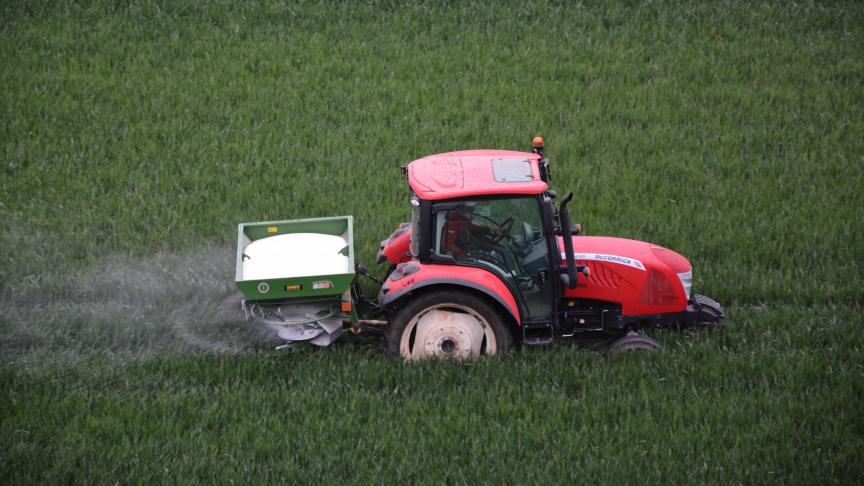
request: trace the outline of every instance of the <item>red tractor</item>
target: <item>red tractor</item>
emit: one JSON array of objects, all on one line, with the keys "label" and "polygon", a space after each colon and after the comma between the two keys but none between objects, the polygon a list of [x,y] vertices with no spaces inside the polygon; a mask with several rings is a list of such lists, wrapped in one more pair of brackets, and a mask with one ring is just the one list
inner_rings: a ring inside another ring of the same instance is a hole
[{"label": "red tractor", "polygon": [[674,251],[649,243],[612,237],[580,236],[580,225],[571,226],[568,213],[569,193],[556,205],[557,193],[549,188],[550,162],[543,156],[543,139],[536,137],[532,153],[498,150],[471,150],[438,154],[416,160],[403,168],[410,187],[411,222],[400,225],[380,246],[377,263],[392,265],[375,301],[368,301],[382,323],[386,319],[385,336],[388,351],[408,359],[442,356],[468,357],[505,352],[516,338],[526,345],[548,345],[557,337],[596,336],[618,337],[609,350],[657,349],[657,342],[639,332],[647,327],[720,327],[725,317],[720,304],[707,297],[691,293],[692,271],[690,261]]}]

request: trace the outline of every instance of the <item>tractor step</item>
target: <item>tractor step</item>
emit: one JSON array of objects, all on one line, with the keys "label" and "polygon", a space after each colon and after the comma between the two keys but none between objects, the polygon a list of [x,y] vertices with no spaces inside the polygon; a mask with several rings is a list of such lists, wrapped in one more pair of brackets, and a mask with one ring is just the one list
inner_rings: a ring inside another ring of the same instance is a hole
[{"label": "tractor step", "polygon": [[523,339],[523,344],[530,346],[546,346],[551,344],[554,339],[554,329],[552,323],[545,322],[543,323],[523,323],[522,329]]},{"label": "tractor step", "polygon": [[523,338],[523,344],[530,346],[546,346],[552,344],[553,338],[549,337],[547,338]]}]

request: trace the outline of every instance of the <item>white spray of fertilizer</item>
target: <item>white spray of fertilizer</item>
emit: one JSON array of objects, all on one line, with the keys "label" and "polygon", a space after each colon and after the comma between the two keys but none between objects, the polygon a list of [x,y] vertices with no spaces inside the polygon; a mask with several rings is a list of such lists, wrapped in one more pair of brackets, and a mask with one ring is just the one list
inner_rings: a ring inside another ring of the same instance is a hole
[{"label": "white spray of fertilizer", "polygon": [[63,355],[69,357],[98,353],[144,355],[167,353],[203,352],[232,353],[272,344],[271,337],[262,329],[245,323],[240,308],[240,297],[234,286],[234,254],[232,249],[207,245],[178,253],[160,253],[142,258],[133,258],[128,255],[114,254],[104,257],[83,270],[69,274],[57,269],[49,276],[42,275],[5,292],[0,303],[0,349],[5,361],[26,359],[28,355]]}]

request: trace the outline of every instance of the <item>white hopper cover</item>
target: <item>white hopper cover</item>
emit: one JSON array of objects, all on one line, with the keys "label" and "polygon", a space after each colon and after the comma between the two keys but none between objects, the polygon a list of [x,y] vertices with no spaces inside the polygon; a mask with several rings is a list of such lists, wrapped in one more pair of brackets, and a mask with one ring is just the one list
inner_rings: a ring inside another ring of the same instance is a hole
[{"label": "white hopper cover", "polygon": [[351,263],[348,257],[340,253],[347,245],[346,240],[339,236],[313,233],[297,233],[273,236],[254,241],[244,249],[243,280],[255,280],[352,273]]}]

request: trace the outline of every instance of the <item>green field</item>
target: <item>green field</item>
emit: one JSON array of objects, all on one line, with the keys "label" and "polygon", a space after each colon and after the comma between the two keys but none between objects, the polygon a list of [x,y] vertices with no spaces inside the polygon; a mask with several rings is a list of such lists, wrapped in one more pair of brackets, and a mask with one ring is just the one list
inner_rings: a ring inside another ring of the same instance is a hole
[{"label": "green field", "polygon": [[[0,483],[218,482],[679,483],[854,483],[864,476],[864,223],[864,9],[856,2],[427,2],[302,2],[8,2],[0,10]],[[432,362],[409,366],[384,354],[380,339],[349,336],[328,349],[279,352],[225,309],[233,291],[234,239],[238,222],[353,214],[357,261],[372,265],[379,241],[408,216],[407,187],[399,166],[431,153],[470,148],[525,149],[538,132],[546,139],[555,189],[576,193],[570,214],[592,234],[638,238],[676,249],[694,263],[694,290],[721,301],[729,315],[724,331],[704,334],[659,333],[663,352],[605,360],[602,347],[566,342],[471,363]]]}]

